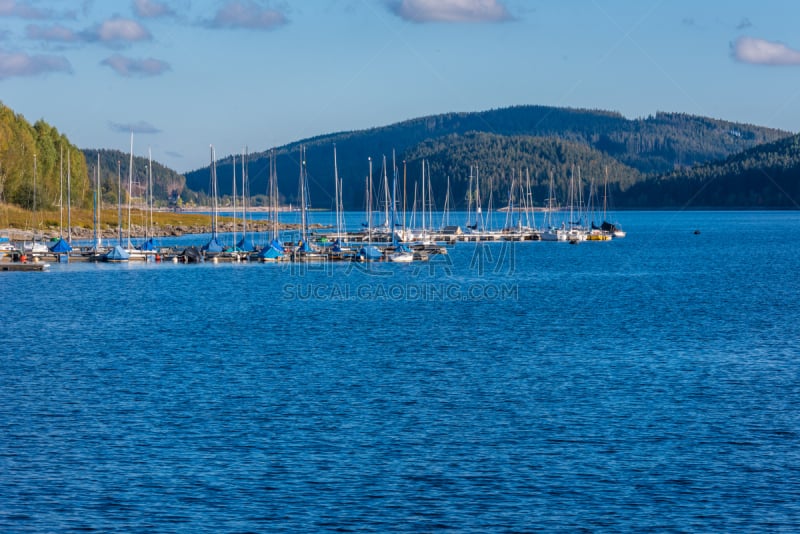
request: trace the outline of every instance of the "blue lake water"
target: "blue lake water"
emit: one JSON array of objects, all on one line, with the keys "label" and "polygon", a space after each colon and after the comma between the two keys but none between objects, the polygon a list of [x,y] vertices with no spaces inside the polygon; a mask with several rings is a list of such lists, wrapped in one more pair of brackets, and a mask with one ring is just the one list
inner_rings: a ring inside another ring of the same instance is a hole
[{"label": "blue lake water", "polygon": [[799,531],[800,521],[800,212],[632,212],[619,214],[628,238],[598,243],[458,244],[431,264],[286,266],[258,264],[54,265],[45,273],[0,273],[0,531],[188,532],[413,531],[501,532],[598,530]]}]

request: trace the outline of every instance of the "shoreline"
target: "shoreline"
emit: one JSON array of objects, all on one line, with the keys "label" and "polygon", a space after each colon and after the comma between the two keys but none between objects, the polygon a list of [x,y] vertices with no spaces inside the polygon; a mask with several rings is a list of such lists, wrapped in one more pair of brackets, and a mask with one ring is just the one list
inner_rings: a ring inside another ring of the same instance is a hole
[{"label": "shoreline", "polygon": [[[186,235],[211,234],[213,230],[212,225],[166,225],[154,226],[150,232],[145,232],[145,227],[133,224],[130,229],[131,239],[142,239],[146,236],[159,238],[168,237],[180,237]],[[50,228],[36,231],[13,228],[2,228],[0,232],[0,236],[9,238],[11,242],[24,241],[31,241],[35,239],[44,239],[49,240],[62,236],[66,238],[69,233],[67,229],[61,231]],[[248,233],[260,233],[272,231],[273,227],[271,222],[251,221],[246,225]],[[85,240],[94,238],[93,228],[72,227],[72,240]],[[217,225],[217,233],[243,232],[244,228],[242,223],[225,222]],[[105,239],[116,238],[119,234],[119,229],[115,227],[104,227],[98,231],[98,237]],[[280,223],[279,231],[295,230],[300,228],[299,224]],[[314,229],[328,228],[328,226],[319,224],[313,224],[308,227]],[[123,228],[123,236],[128,235],[128,228]]]}]

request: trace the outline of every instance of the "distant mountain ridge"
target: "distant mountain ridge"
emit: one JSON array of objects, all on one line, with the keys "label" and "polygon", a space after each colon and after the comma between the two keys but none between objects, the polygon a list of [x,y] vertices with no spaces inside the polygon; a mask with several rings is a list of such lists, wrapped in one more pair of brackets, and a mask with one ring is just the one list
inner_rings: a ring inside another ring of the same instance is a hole
[{"label": "distant mountain ridge", "polygon": [[[499,208],[515,198],[509,198],[510,185],[529,187],[535,206],[545,205],[552,179],[554,196],[563,204],[571,178],[582,193],[590,194],[590,183],[597,191],[606,178],[617,207],[637,208],[691,206],[699,207],[800,208],[800,138],[780,130],[678,113],[660,113],[646,118],[628,119],[616,112],[537,106],[520,106],[472,113],[453,113],[417,118],[382,127],[322,135],[274,148],[282,202],[298,205],[299,146],[305,146],[312,208],[333,208],[333,145],[337,146],[339,174],[344,183],[343,199],[346,209],[363,210],[369,158],[373,161],[374,194],[380,194],[382,160],[385,155],[390,166],[393,153],[406,188],[406,204],[411,209],[415,187],[421,196],[421,160],[428,162],[430,190],[427,196],[440,209],[446,195],[452,209],[466,209],[471,169],[480,176],[481,198]],[[64,170],[70,154],[72,205],[90,206],[98,151],[100,156],[102,194],[105,202],[117,202],[117,168],[125,181],[130,154],[115,150],[78,149],[53,127],[41,120],[32,125],[0,102],[0,200],[31,209],[58,206],[61,184],[61,147],[64,151]],[[154,194],[159,203],[178,196],[207,203],[211,176],[208,167],[182,175],[153,161]],[[270,150],[248,155],[249,195],[263,197],[267,187]],[[231,156],[217,162],[218,190],[222,196],[232,191]],[[147,179],[147,158],[135,157],[133,197],[142,196]],[[37,162],[37,184],[33,188],[33,161]],[[241,169],[237,169],[237,190],[241,193]]]},{"label": "distant mountain ridge", "polygon": [[778,208],[800,209],[800,135],[795,135],[770,143],[761,145],[733,155],[721,161],[709,163],[647,179],[632,185],[625,195],[621,196],[617,205],[621,207],[677,207]]},{"label": "distant mountain ridge", "polygon": [[[447,172],[455,183],[463,182],[469,174],[469,166],[478,163],[482,174],[498,186],[496,194],[502,194],[511,169],[521,169],[530,165],[532,160],[542,161],[541,155],[520,153],[505,162],[500,170],[490,159],[469,160],[488,147],[465,150],[465,142],[489,142],[489,138],[481,138],[478,134],[495,135],[494,142],[501,138],[554,138],[563,143],[561,156],[551,151],[551,157],[562,157],[563,161],[546,159],[552,166],[562,168],[570,165],[568,152],[581,145],[598,153],[588,158],[599,163],[607,155],[626,167],[618,169],[627,177],[620,189],[644,178],[646,174],[664,173],[721,159],[763,143],[774,141],[791,134],[780,130],[678,113],[661,113],[642,119],[627,119],[617,112],[538,106],[518,106],[470,113],[451,113],[419,118],[372,129],[323,135],[296,142],[275,149],[280,191],[285,201],[298,203],[299,145],[305,145],[308,174],[311,182],[311,204],[316,207],[331,207],[333,203],[333,172],[332,145],[337,145],[339,172],[345,183],[345,208],[364,209],[364,178],[367,173],[367,157],[376,162],[395,151],[399,162],[406,160],[409,180],[419,180],[421,167],[417,160],[429,152],[431,144],[446,138],[462,156],[447,153],[447,147],[439,147],[436,157],[447,161]],[[269,151],[252,154],[249,158],[248,168],[251,194],[266,192]],[[210,177],[208,167],[186,173],[187,186],[193,190],[210,191]],[[231,169],[229,156],[217,162],[218,185],[221,195],[231,192]],[[432,162],[432,176],[438,197],[443,199],[445,192],[441,188],[447,177],[440,175]],[[582,172],[598,181],[601,168],[583,168]],[[562,172],[556,179],[558,188],[564,189],[566,178]],[[537,178],[536,186],[541,194],[541,179]],[[540,142],[528,147],[535,150]],[[538,170],[530,168],[531,173],[538,174]]]}]

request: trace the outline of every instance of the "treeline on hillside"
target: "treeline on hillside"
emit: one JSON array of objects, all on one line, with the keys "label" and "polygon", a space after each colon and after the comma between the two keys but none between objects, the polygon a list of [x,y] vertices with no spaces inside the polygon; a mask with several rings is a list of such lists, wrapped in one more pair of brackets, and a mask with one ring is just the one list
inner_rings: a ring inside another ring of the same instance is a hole
[{"label": "treeline on hillside", "polygon": [[759,146],[732,156],[720,162],[685,169],[637,183],[616,199],[619,207],[697,207],[800,208],[800,134],[775,142]]},{"label": "treeline on hillside", "polygon": [[407,154],[408,184],[421,184],[422,159],[426,160],[435,201],[440,208],[443,204],[448,182],[451,190],[451,202],[456,209],[465,208],[471,181],[473,191],[478,180],[471,180],[471,175],[479,175],[480,196],[486,204],[491,193],[494,208],[506,205],[509,201],[509,192],[514,186],[514,196],[518,199],[520,184],[526,192],[529,186],[534,206],[546,206],[550,197],[551,177],[553,203],[561,205],[567,204],[571,180],[576,196],[579,192],[585,197],[592,190],[595,195],[602,192],[606,179],[615,192],[626,189],[641,178],[639,171],[622,164],[613,158],[586,145],[553,138],[543,138],[523,136],[504,136],[482,133],[471,133],[463,136],[454,135],[422,143]]},{"label": "treeline on hillside", "polygon": [[0,201],[11,203],[27,209],[49,209],[59,205],[61,194],[67,204],[67,191],[69,186],[71,203],[75,206],[85,206],[91,202],[91,191],[88,180],[86,163],[82,152],[70,143],[66,136],[41,119],[32,125],[21,115],[15,113],[0,102]]},{"label": "treeline on hillside", "polygon": [[[570,178],[575,178],[574,187],[588,194],[591,185],[597,193],[603,185],[607,173],[610,186],[615,191],[626,189],[641,178],[639,171],[620,163],[613,158],[586,145],[554,138],[541,138],[525,136],[509,136],[472,132],[465,135],[453,135],[424,142],[401,154],[395,153],[398,176],[398,195],[402,195],[402,184],[405,177],[406,205],[411,209],[415,188],[420,204],[422,195],[422,160],[426,159],[426,204],[443,207],[446,195],[451,209],[467,209],[471,172],[477,175],[471,190],[479,183],[482,201],[487,204],[491,195],[494,208],[507,205],[512,180],[517,191],[522,180],[526,189],[529,184],[535,206],[545,206],[550,193],[550,180],[552,176],[554,203],[566,204]],[[391,150],[362,158],[358,165],[339,166],[339,175],[344,184],[343,201],[346,209],[360,210],[366,207],[366,184],[371,157],[373,176],[373,196],[382,202],[393,175]],[[312,207],[334,210],[333,145],[309,147],[306,156]],[[281,203],[299,204],[299,169],[300,153],[275,152]],[[268,160],[260,159],[248,164],[252,195],[259,198],[266,190],[266,184],[260,185],[268,176]],[[217,162],[218,189],[223,196],[230,194],[233,179],[230,158]],[[237,190],[241,191],[241,163],[237,157]],[[337,145],[339,161],[352,159]],[[383,178],[383,160],[385,156],[387,180]],[[210,190],[210,175],[208,177],[203,189]],[[199,201],[207,200],[206,195],[201,195]]]},{"label": "treeline on hillside", "polygon": [[[149,167],[149,158],[134,156],[133,165],[133,174],[129,177],[130,161],[130,154],[118,150],[98,149],[83,149],[92,177],[92,181],[96,180],[96,171],[99,153],[100,181],[103,203],[117,204],[118,198],[118,191],[121,187],[123,203],[129,198],[145,200],[147,192]],[[172,170],[153,160],[152,165],[153,196],[155,206],[165,206],[176,201],[184,193],[191,195],[190,191],[185,191],[186,177]],[[131,181],[130,194],[127,190]]]},{"label": "treeline on hillside", "polygon": [[[511,136],[557,137],[566,140],[589,145],[612,156],[644,173],[660,173],[672,171],[675,167],[688,166],[716,160],[763,143],[786,137],[789,133],[784,131],[681,113],[668,113],[660,112],[646,118],[628,119],[616,112],[541,106],[516,106],[507,108],[471,113],[450,113],[415,119],[380,128],[315,137],[302,142],[306,146],[357,141],[365,153],[384,153],[393,149],[401,153],[423,141],[453,134],[465,134],[469,132],[483,132]],[[254,159],[265,154],[256,154]]]},{"label": "treeline on hillside", "polygon": [[[450,136],[465,137],[473,131],[509,137],[550,137],[597,150],[642,173],[661,173],[720,159],[765,142],[777,140],[790,134],[783,131],[683,114],[661,113],[647,118],[630,120],[614,112],[535,106],[519,106],[476,113],[452,113],[415,119],[379,128],[320,136],[275,149],[280,191],[287,201],[298,202],[299,145],[306,145],[306,159],[311,188],[311,203],[318,207],[333,207],[333,166],[332,147],[336,143],[340,176],[344,179],[344,201],[346,209],[362,209],[368,157],[375,162],[395,150],[399,161],[410,159],[420,145]],[[267,188],[269,151],[250,155],[248,166],[252,194],[265,193]],[[207,167],[186,174],[188,187],[197,191],[210,192],[210,173]],[[229,194],[231,189],[230,157],[218,161],[217,172],[220,194]],[[449,165],[469,170],[469,157],[459,162],[454,161]],[[495,166],[486,160],[486,170]]]}]

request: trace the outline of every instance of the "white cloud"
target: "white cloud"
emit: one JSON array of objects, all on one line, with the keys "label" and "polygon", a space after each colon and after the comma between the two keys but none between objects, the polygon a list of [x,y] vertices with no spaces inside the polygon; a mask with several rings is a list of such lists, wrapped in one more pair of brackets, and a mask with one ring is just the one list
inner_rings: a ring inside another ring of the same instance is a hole
[{"label": "white cloud", "polygon": [[26,36],[31,39],[47,41],[64,42],[75,42],[81,39],[79,35],[71,29],[58,25],[48,27],[36,25],[28,25],[26,28]]},{"label": "white cloud", "polygon": [[205,23],[207,27],[222,29],[241,29],[272,30],[289,22],[283,13],[273,9],[262,7],[251,0],[229,0],[216,14],[214,18]]},{"label": "white cloud", "polygon": [[133,0],[133,7],[134,11],[139,17],[148,18],[155,18],[165,16],[172,16],[176,14],[169,6],[164,3],[152,0]]},{"label": "white cloud", "polygon": [[428,22],[499,22],[511,20],[511,16],[504,4],[499,0],[389,0],[387,4],[394,13],[405,20],[419,23]]},{"label": "white cloud", "polygon": [[129,58],[116,54],[100,62],[101,65],[108,66],[120,75],[127,77],[143,77],[156,76],[164,73],[170,70],[170,65],[163,61],[154,58],[138,59]]},{"label": "white cloud", "polygon": [[136,21],[129,19],[119,17],[115,17],[104,21],[98,25],[81,33],[83,37],[86,41],[104,43],[113,46],[118,46],[134,42],[150,40],[152,37],[149,31]]},{"label": "white cloud", "polygon": [[62,72],[71,73],[72,69],[69,61],[65,58],[60,56],[40,55],[30,55],[22,53],[8,53],[0,52],[0,79],[3,79],[16,76],[18,77],[42,75],[52,72]]},{"label": "white cloud", "polygon": [[800,51],[791,48],[780,42],[776,42],[745,36],[737,39],[733,46],[732,54],[735,59],[741,62],[745,63],[765,65],[800,65]]},{"label": "white cloud", "polygon": [[144,121],[139,121],[135,123],[118,123],[109,121],[108,125],[111,130],[116,132],[125,133],[152,134],[156,134],[162,131],[151,124]]},{"label": "white cloud", "polygon": [[49,10],[43,10],[35,7],[28,2],[21,2],[14,0],[0,0],[0,16],[6,16],[17,17],[27,19],[44,19],[53,18],[54,16],[53,12]]}]

